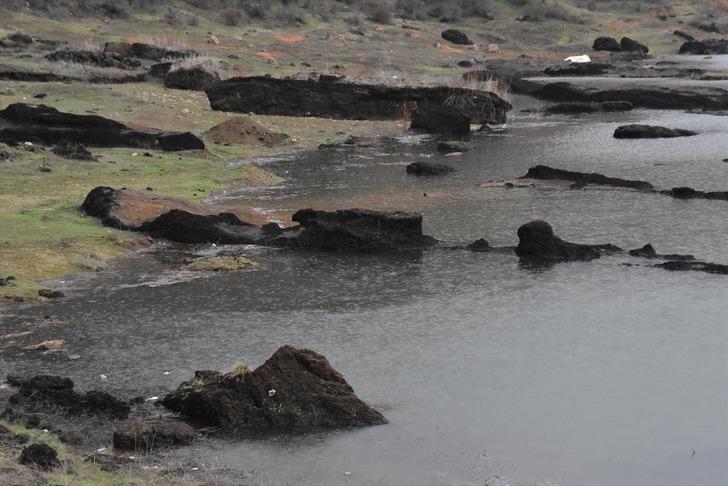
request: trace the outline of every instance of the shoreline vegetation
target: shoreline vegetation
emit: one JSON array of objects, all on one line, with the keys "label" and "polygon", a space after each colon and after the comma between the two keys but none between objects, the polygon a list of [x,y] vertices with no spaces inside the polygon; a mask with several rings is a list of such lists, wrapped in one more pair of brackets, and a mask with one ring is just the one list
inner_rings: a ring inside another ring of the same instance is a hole
[{"label": "shoreline vegetation", "polygon": [[[0,73],[16,72],[17,81],[0,81],[0,105],[35,102],[73,113],[102,115],[140,129],[191,131],[206,141],[206,150],[171,154],[155,151],[145,158],[142,149],[90,148],[98,163],[65,160],[40,146],[0,147],[4,160],[0,162],[0,278],[15,277],[0,289],[0,302],[36,300],[43,281],[81,271],[94,271],[110,259],[147,242],[129,234],[103,228],[81,216],[77,208],[89,189],[101,185],[153,191],[166,196],[205,200],[213,191],[274,180],[261,168],[228,168],[230,159],[304,149],[342,141],[351,136],[392,135],[401,133],[410,115],[404,112],[398,121],[349,121],[256,115],[248,118],[288,137],[273,144],[226,143],[204,133],[231,115],[212,110],[203,92],[183,89],[168,89],[153,80],[120,84],[96,84],[92,80],[137,73],[147,65],[158,64],[193,50],[201,61],[173,68],[177,70],[213,65],[221,78],[258,75],[308,77],[323,72],[348,81],[401,86],[444,86],[494,91],[509,100],[507,77],[498,71],[464,80],[461,73],[494,63],[554,63],[568,54],[584,52],[605,60],[609,53],[591,51],[592,40],[600,34],[636,36],[656,54],[676,52],[682,39],[666,33],[666,24],[679,26],[699,37],[709,37],[707,11],[687,2],[676,6],[659,3],[635,10],[626,5],[495,0],[487,2],[298,2],[285,9],[275,1],[266,7],[258,1],[234,14],[225,0],[216,3],[223,13],[218,18],[204,2],[110,6],[101,2],[83,2],[67,12],[42,1],[29,10],[24,2],[5,2],[0,37],[7,40],[0,49]],[[161,48],[137,49],[140,61],[129,61],[107,46],[144,41]],[[36,82],[24,80],[22,73],[44,73],[81,79],[77,82]],[[447,28],[464,36],[440,35]],[[335,39],[338,49],[328,49]]]}]

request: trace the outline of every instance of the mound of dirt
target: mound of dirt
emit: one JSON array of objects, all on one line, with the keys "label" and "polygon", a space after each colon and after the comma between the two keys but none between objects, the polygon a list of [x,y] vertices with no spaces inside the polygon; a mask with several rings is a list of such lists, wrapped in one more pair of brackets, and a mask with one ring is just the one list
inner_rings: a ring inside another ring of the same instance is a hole
[{"label": "mound of dirt", "polygon": [[280,144],[284,142],[288,139],[287,135],[274,132],[268,129],[256,121],[243,117],[233,117],[217,125],[209,130],[206,134],[209,138],[215,142],[221,143],[242,144],[272,146]]}]

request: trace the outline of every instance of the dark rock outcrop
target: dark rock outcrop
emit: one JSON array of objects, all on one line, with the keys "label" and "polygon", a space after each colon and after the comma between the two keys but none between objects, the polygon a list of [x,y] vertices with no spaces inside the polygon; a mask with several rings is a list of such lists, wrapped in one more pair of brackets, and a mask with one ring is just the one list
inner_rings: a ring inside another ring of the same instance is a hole
[{"label": "dark rock outcrop", "polygon": [[439,142],[436,148],[437,151],[442,154],[461,153],[469,151],[469,149],[466,145],[457,143],[447,142]]},{"label": "dark rock outcrop", "polygon": [[592,48],[596,51],[603,51],[618,52],[622,50],[620,44],[615,38],[609,37],[599,37],[594,40]]},{"label": "dark rock outcrop", "polygon": [[587,62],[585,63],[566,63],[547,67],[544,71],[544,73],[550,76],[597,76],[606,74],[611,67],[609,64],[596,62]]},{"label": "dark rock outcrop", "polygon": [[436,133],[454,136],[454,137],[465,138],[470,135],[470,118],[459,111],[451,107],[440,105],[430,105],[425,107],[419,108],[413,111],[410,128],[422,130],[432,133]]},{"label": "dark rock outcrop", "polygon": [[619,126],[614,133],[614,138],[621,139],[634,139],[657,138],[667,138],[684,137],[697,135],[697,133],[688,130],[680,129],[674,129],[658,126],[631,124],[632,125]]},{"label": "dark rock outcrop", "polygon": [[642,191],[651,191],[655,188],[648,182],[636,180],[629,180],[611,177],[596,173],[588,173],[564,170],[543,165],[537,165],[529,169],[526,175],[523,176],[519,179],[561,180],[573,181],[577,187],[589,184],[624,188]]},{"label": "dark rock outcrop", "polygon": [[174,63],[172,62],[163,62],[161,63],[157,63],[152,65],[148,71],[148,75],[153,78],[160,79],[164,79],[171,69]]},{"label": "dark rock outcrop", "polygon": [[628,37],[622,37],[620,42],[620,46],[623,51],[630,52],[637,52],[646,54],[649,52],[649,48],[645,45]]},{"label": "dark rock outcrop", "polygon": [[45,105],[30,105],[22,103],[14,103],[0,111],[0,142],[11,144],[29,142],[45,145],[51,145],[71,143],[100,147],[126,147],[173,150],[199,149],[204,147],[204,143],[192,134],[149,133],[132,130],[118,122],[95,115],[80,115],[64,113]]},{"label": "dark rock outcrop", "polygon": [[258,227],[242,221],[233,214],[229,213],[222,213],[215,215],[199,215],[180,210],[174,209],[142,225],[140,230],[158,238],[163,238],[182,243],[209,243],[232,244],[251,244],[263,238]]},{"label": "dark rock outcrop", "polygon": [[360,400],[340,373],[335,370],[322,355],[309,350],[300,350],[290,346],[282,346],[262,365],[253,371],[225,374],[209,371],[197,372],[192,380],[182,383],[176,391],[164,397],[162,404],[167,408],[181,414],[193,422],[218,427],[232,433],[251,428],[289,429],[303,427],[335,428],[384,424],[387,420],[381,414]]},{"label": "dark rock outcrop", "polygon": [[117,190],[107,187],[98,187],[89,192],[81,208],[87,215],[99,218],[104,225],[122,229],[145,232],[154,236],[182,243],[210,243],[251,244],[331,251],[372,252],[423,249],[433,245],[436,240],[422,233],[422,217],[418,214],[398,212],[384,212],[356,209],[334,211],[300,210],[293,215],[292,220],[300,225],[282,229],[277,225],[265,224],[261,226],[244,222],[239,215],[218,211],[223,207],[195,205],[181,200],[145,197],[138,193]]},{"label": "dark rock outcrop", "polygon": [[422,234],[422,216],[418,214],[399,212],[386,212],[358,209],[331,211],[323,211],[311,209],[304,209],[296,212],[291,219],[300,225],[290,229],[280,235],[264,242],[274,246],[331,251],[372,252],[380,252],[424,249],[436,243],[434,239]]},{"label": "dark rock outcrop", "polygon": [[141,63],[137,60],[124,57],[114,53],[108,53],[99,51],[83,50],[78,50],[67,48],[48,53],[45,58],[53,62],[68,62],[98,66],[98,67],[124,69],[135,69],[141,67]]},{"label": "dark rock outcrop", "polygon": [[212,109],[224,111],[289,116],[309,116],[342,119],[377,120],[400,119],[409,104],[410,108],[424,109],[429,106],[444,105],[447,100],[458,99],[463,100],[461,112],[475,123],[503,123],[511,105],[494,94],[482,91],[445,87],[392,87],[380,85],[367,85],[342,82],[322,83],[312,80],[282,79],[267,77],[241,77],[223,80],[206,90]]},{"label": "dark rock outcrop", "polygon": [[447,29],[440,34],[443,39],[458,45],[472,45],[473,43],[464,32],[456,29]]},{"label": "dark rock outcrop", "polygon": [[203,91],[220,81],[220,77],[217,73],[208,71],[199,66],[188,68],[178,68],[170,70],[164,78],[164,85],[168,88],[188,90]]},{"label": "dark rock outcrop", "polygon": [[657,109],[687,109],[719,110],[728,109],[728,90],[717,86],[650,86],[607,88],[599,88],[584,86],[580,86],[567,82],[544,83],[539,81],[522,80],[513,82],[511,86],[514,93],[525,94],[541,99],[559,102],[588,102],[627,101],[638,107]]},{"label": "dark rock outcrop", "polygon": [[714,274],[723,275],[728,275],[728,265],[697,261],[670,261],[655,265],[656,267],[672,271],[697,271]]},{"label": "dark rock outcrop", "polygon": [[445,175],[454,172],[454,168],[446,165],[426,162],[415,162],[408,165],[406,169],[407,174],[419,176],[432,176]]},{"label": "dark rock outcrop", "polygon": [[65,294],[61,291],[49,289],[42,289],[38,290],[38,295],[45,298],[52,299],[57,299],[65,297]]},{"label": "dark rock outcrop", "polygon": [[36,467],[41,470],[48,471],[52,470],[60,466],[60,462],[56,450],[46,444],[39,443],[37,444],[31,444],[23,449],[19,458],[18,462],[23,465]]},{"label": "dark rock outcrop", "polygon": [[157,135],[157,142],[160,148],[165,151],[199,150],[204,150],[205,148],[204,142],[197,136],[189,132],[183,132],[179,133],[173,132],[164,132]]},{"label": "dark rock outcrop", "polygon": [[126,57],[134,57],[158,62],[164,59],[181,59],[193,56],[197,54],[194,50],[174,50],[143,43],[107,42],[104,48],[104,53],[114,54]]},{"label": "dark rock outcrop", "polygon": [[674,30],[673,35],[677,36],[687,41],[696,41],[695,37],[684,32],[679,30]]},{"label": "dark rock outcrop", "polygon": [[181,422],[155,422],[151,423],[134,423],[128,424],[121,428],[117,429],[113,432],[113,444],[116,449],[125,450],[139,450],[149,452],[161,448],[188,445],[192,443],[195,437],[195,431],[188,425]]},{"label": "dark rock outcrop", "polygon": [[96,157],[81,144],[72,142],[65,142],[54,146],[52,149],[52,153],[63,158],[75,160],[96,161]]},{"label": "dark rock outcrop", "polygon": [[96,414],[107,415],[113,418],[123,419],[127,417],[130,411],[129,405],[105,392],[92,390],[82,395],[75,391],[73,382],[68,378],[63,378],[56,376],[38,375],[28,379],[8,376],[8,383],[19,388],[7,401],[14,407],[20,407],[28,411],[54,409],[62,409],[73,414]]},{"label": "dark rock outcrop", "polygon": [[572,243],[564,241],[555,235],[551,226],[546,221],[536,220],[521,226],[518,230],[519,243],[515,250],[516,254],[522,258],[551,261],[586,260],[596,259],[601,256],[598,246]]},{"label": "dark rock outcrop", "polygon": [[601,112],[631,111],[634,107],[632,103],[625,101],[608,101],[606,102],[579,102],[561,103],[548,106],[543,109],[543,113],[548,114],[579,114]]},{"label": "dark rock outcrop", "polygon": [[670,189],[661,191],[661,194],[670,196],[677,199],[711,199],[728,201],[728,191],[719,191],[707,192],[701,191],[688,187],[677,187]]}]

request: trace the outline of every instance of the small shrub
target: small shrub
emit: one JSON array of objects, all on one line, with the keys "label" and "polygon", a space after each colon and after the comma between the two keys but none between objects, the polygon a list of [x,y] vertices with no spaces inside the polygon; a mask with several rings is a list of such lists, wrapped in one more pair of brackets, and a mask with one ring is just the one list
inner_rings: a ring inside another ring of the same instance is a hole
[{"label": "small shrub", "polygon": [[242,376],[252,372],[252,370],[248,364],[244,362],[240,361],[234,364],[231,370],[230,374],[237,376]]},{"label": "small shrub", "polygon": [[370,20],[383,24],[388,24],[392,23],[392,7],[388,0],[373,0],[368,7],[368,12]]},{"label": "small shrub", "polygon": [[247,17],[243,11],[237,8],[227,8],[221,12],[221,19],[223,24],[230,26],[239,26],[243,25],[248,21]]},{"label": "small shrub", "polygon": [[187,25],[191,27],[195,27],[199,26],[199,17],[195,16],[197,15],[191,15],[187,20]]}]

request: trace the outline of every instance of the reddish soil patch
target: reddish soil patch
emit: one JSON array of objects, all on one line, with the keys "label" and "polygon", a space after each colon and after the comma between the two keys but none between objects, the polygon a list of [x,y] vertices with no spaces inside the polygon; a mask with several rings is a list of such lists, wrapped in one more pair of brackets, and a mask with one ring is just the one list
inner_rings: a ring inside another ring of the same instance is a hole
[{"label": "reddish soil patch", "polygon": [[286,135],[277,133],[268,129],[256,121],[243,117],[233,117],[217,125],[209,130],[205,135],[215,142],[222,143],[271,146],[281,144],[289,138]]},{"label": "reddish soil patch", "polygon": [[263,214],[248,206],[232,205],[219,205],[205,204],[172,197],[157,196],[147,193],[128,190],[124,190],[119,200],[119,207],[113,211],[113,216],[129,226],[139,226],[143,223],[153,219],[173,209],[180,209],[194,214],[205,215],[214,215],[223,212],[233,213],[243,221],[260,225],[268,223],[273,219],[282,215],[271,215]]},{"label": "reddish soil patch", "polygon": [[305,36],[301,35],[293,35],[279,34],[275,36],[275,39],[281,42],[286,43],[295,43],[302,42],[305,40]]}]

